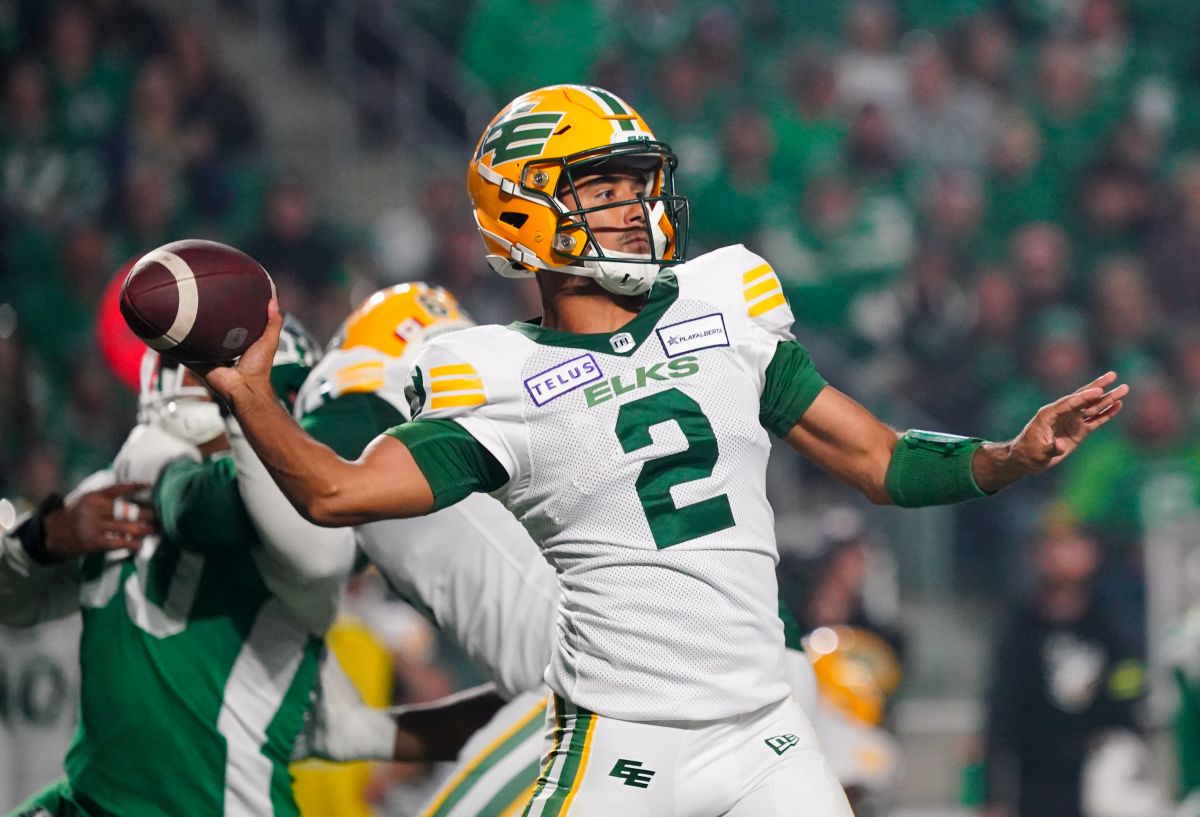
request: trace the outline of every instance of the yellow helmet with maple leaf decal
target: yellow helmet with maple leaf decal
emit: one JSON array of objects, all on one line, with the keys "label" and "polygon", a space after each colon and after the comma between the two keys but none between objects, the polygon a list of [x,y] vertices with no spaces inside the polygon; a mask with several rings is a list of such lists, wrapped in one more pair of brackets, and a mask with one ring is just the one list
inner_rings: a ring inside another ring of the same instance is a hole
[{"label": "yellow helmet with maple leaf decal", "polygon": [[383,288],[369,297],[346,318],[328,345],[325,357],[304,384],[297,399],[298,413],[309,414],[327,401],[348,393],[370,393],[385,399],[405,413],[408,405],[405,394],[413,361],[427,342],[437,335],[475,325],[455,297],[443,288],[416,282]]}]

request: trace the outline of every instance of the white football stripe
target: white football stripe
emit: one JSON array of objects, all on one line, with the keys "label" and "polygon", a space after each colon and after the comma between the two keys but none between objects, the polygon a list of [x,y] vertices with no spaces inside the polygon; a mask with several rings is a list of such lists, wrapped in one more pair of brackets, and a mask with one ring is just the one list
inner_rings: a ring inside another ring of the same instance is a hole
[{"label": "white football stripe", "polygon": [[198,306],[198,291],[193,272],[187,262],[176,254],[160,250],[155,250],[142,257],[142,263],[153,262],[159,263],[169,270],[176,280],[178,297],[177,312],[171,327],[160,337],[146,342],[149,347],[158,351],[173,349],[190,333],[196,321]]}]

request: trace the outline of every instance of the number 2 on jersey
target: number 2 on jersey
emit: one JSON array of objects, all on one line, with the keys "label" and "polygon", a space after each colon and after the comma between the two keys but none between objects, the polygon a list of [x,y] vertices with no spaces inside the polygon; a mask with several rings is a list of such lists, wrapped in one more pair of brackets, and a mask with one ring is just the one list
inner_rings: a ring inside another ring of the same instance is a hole
[{"label": "number 2 on jersey", "polygon": [[735,523],[727,496],[722,494],[681,507],[676,507],[669,490],[676,485],[712,476],[718,456],[718,446],[712,426],[696,401],[674,387],[623,404],[618,413],[615,432],[626,455],[653,444],[649,428],[660,423],[675,421],[688,442],[688,449],[646,460],[636,482],[636,489],[657,547],[661,549],[732,527]]}]

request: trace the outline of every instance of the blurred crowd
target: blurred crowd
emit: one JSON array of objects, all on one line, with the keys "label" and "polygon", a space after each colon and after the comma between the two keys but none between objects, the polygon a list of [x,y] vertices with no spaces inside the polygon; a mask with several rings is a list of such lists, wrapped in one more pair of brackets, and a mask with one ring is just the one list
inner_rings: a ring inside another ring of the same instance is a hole
[{"label": "blurred crowd", "polygon": [[[1040,708],[1062,714],[1067,738],[1039,750],[1073,758],[1094,725],[1125,727],[1140,689],[1127,668],[1147,650],[1142,545],[1162,508],[1194,515],[1200,506],[1200,277],[1191,268],[1200,246],[1200,5],[1190,0],[498,0],[450,3],[415,0],[403,12],[446,50],[497,108],[523,90],[555,82],[594,81],[628,99],[680,156],[679,184],[691,201],[691,254],[742,241],[771,261],[788,290],[800,335],[829,379],[899,426],[917,425],[999,439],[1013,436],[1039,406],[1113,368],[1135,388],[1122,416],[1061,469],[990,501],[959,508],[958,580],[981,597],[1028,598],[1012,613],[1011,633],[1072,630],[1042,651],[1091,670],[1090,683],[993,692],[989,757],[1029,747],[1004,713]],[[269,268],[288,307],[325,339],[359,296],[382,284],[419,278],[450,287],[481,322],[528,317],[528,291],[487,271],[460,176],[479,123],[464,125],[444,99],[439,114],[460,131],[457,145],[404,144],[429,170],[370,224],[340,224],[297,168],[277,167],[260,146],[259,112],[216,62],[204,25],[163,19],[132,0],[0,0],[0,477],[0,494],[35,500],[108,463],[133,419],[133,398],[98,357],[94,320],[101,295],[121,264],[170,239],[203,235],[237,244]],[[321,56],[327,0],[282,0],[296,56]],[[802,599],[793,604],[808,627],[863,624],[859,600]],[[361,38],[369,88],[405,80],[382,42]],[[996,666],[1037,664],[1028,639],[1001,636]],[[823,564],[854,572],[859,550],[840,548]],[[875,627],[896,661],[903,652],[898,633]],[[232,10],[253,8],[251,0],[226,0]],[[1088,664],[1092,642],[1108,657]]]}]

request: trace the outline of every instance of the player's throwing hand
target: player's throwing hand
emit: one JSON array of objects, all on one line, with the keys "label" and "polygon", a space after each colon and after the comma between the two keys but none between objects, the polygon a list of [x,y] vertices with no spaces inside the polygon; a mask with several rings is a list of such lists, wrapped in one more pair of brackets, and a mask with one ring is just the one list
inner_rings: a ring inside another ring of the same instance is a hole
[{"label": "player's throwing hand", "polygon": [[247,390],[258,395],[272,396],[273,392],[270,380],[270,372],[278,345],[283,322],[277,299],[272,298],[268,304],[268,321],[261,337],[249,347],[234,366],[208,366],[189,364],[191,368],[204,378],[210,389],[220,398],[229,404],[237,399],[239,393]]}]

